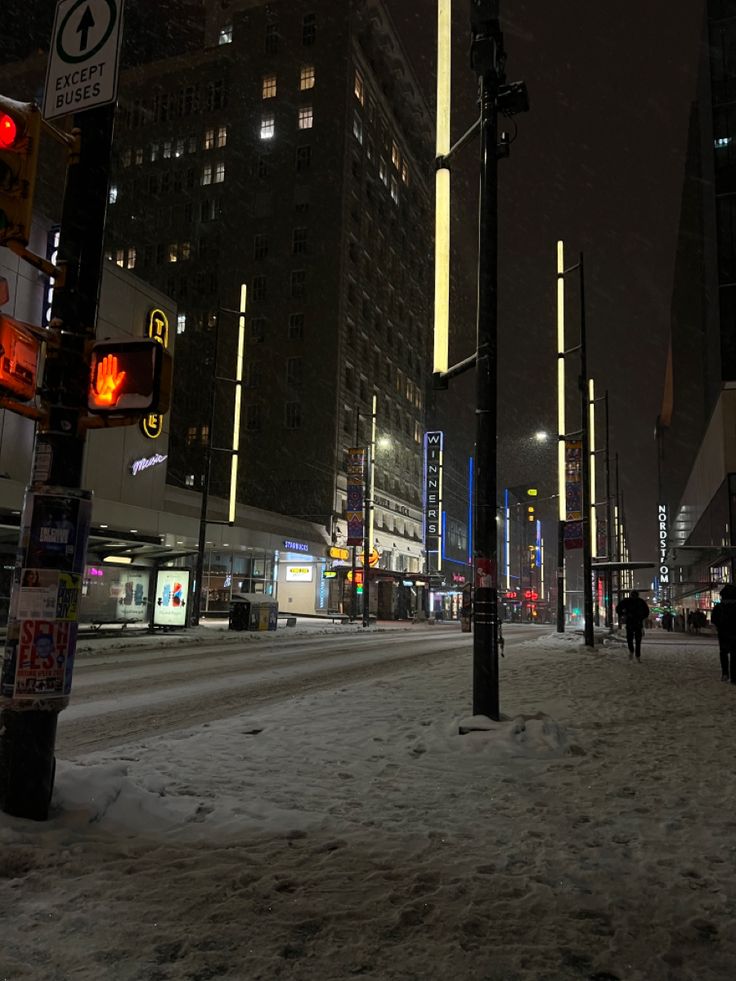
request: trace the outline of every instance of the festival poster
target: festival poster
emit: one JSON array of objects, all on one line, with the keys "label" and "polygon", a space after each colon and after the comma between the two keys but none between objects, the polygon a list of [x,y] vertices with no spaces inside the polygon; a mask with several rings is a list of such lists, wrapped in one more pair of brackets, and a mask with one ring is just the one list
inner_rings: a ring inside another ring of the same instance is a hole
[{"label": "festival poster", "polygon": [[70,693],[73,653],[76,636],[76,624],[68,622],[35,620],[25,620],[20,623],[20,634],[17,649],[13,698],[20,699],[64,697]]}]

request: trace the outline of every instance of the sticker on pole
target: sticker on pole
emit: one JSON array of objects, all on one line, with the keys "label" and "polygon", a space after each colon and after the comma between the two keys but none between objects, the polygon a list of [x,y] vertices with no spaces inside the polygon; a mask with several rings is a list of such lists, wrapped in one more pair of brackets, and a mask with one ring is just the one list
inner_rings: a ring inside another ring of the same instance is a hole
[{"label": "sticker on pole", "polygon": [[122,12],[123,0],[61,0],[57,5],[48,61],[43,108],[44,118],[50,119],[114,102],[117,94],[119,54],[122,35]]}]

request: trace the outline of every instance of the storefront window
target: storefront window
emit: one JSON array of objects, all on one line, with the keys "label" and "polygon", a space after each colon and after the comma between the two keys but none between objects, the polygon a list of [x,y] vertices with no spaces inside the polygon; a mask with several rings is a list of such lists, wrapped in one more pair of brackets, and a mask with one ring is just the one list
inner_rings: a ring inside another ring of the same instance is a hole
[{"label": "storefront window", "polygon": [[247,549],[236,553],[224,552],[211,552],[206,560],[203,587],[202,612],[214,615],[220,614],[224,616],[228,614],[233,593],[261,593],[272,596],[276,595],[273,580],[273,559],[271,554],[259,549]]}]

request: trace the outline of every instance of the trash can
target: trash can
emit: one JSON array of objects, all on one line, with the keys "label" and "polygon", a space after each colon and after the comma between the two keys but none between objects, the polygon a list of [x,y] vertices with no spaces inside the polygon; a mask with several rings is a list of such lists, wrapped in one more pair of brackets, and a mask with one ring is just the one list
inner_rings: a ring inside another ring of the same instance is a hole
[{"label": "trash can", "polygon": [[248,630],[250,614],[250,602],[246,599],[233,597],[230,607],[229,618],[229,630],[235,630],[239,631]]},{"label": "trash can", "polygon": [[229,630],[246,630],[257,631],[276,630],[278,623],[278,602],[271,597],[260,593],[233,593],[230,607]]}]

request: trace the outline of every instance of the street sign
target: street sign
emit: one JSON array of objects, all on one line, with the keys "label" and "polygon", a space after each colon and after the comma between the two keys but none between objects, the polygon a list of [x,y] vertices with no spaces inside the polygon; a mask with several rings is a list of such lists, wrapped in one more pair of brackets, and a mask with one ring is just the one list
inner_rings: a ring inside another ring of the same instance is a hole
[{"label": "street sign", "polygon": [[122,35],[122,12],[123,0],[61,0],[57,5],[47,68],[43,110],[44,118],[50,119],[114,102],[117,94],[119,52]]}]

